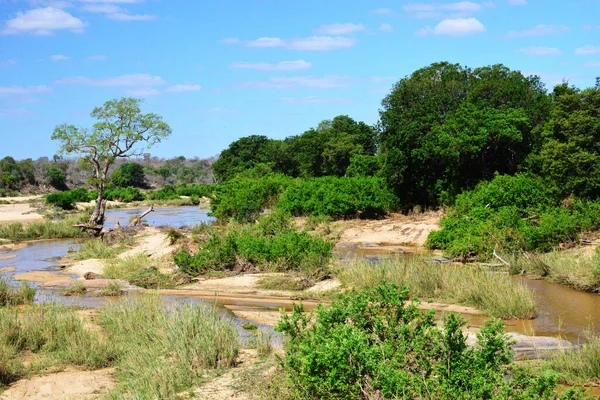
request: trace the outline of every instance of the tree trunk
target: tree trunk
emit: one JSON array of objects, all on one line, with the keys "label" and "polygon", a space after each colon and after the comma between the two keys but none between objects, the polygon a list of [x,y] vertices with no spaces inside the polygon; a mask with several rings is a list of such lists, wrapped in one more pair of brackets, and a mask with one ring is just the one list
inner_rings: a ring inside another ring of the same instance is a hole
[{"label": "tree trunk", "polygon": [[89,221],[90,225],[94,225],[103,226],[104,222],[104,217],[106,206],[106,200],[104,199],[104,195],[103,190],[99,189],[94,210],[91,216]]}]

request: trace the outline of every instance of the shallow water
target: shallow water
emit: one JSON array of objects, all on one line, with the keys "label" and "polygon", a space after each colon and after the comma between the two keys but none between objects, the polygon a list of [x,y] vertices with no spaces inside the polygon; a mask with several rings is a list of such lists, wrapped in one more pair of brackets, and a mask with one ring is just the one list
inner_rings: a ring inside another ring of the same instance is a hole
[{"label": "shallow water", "polygon": [[[183,226],[191,226],[203,223],[210,223],[214,221],[214,218],[208,216],[208,210],[200,208],[196,206],[188,206],[184,207],[178,207],[156,208],[142,220],[150,226],[162,226],[167,225],[179,228]],[[129,220],[147,210],[147,207],[130,209],[108,209],[105,214],[106,219],[105,224],[105,228],[113,228],[117,219],[122,227],[129,224]]]}]

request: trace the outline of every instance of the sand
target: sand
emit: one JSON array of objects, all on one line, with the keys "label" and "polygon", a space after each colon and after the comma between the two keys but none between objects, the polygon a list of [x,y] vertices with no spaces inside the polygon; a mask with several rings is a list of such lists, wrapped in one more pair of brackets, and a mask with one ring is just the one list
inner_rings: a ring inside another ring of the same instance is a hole
[{"label": "sand", "polygon": [[151,227],[145,229],[142,236],[136,237],[136,243],[134,247],[118,255],[120,258],[124,258],[135,255],[141,254],[145,254],[149,256],[165,256],[171,254],[176,250],[175,246],[168,245],[166,234],[155,228]]},{"label": "sand", "polygon": [[104,398],[103,394],[107,393],[114,385],[115,381],[114,376],[115,368],[107,368],[94,371],[82,371],[72,368],[68,371],[18,381],[11,385],[0,397],[1,400],[33,399],[44,400],[57,399],[66,399],[71,400]]},{"label": "sand", "polygon": [[74,281],[71,277],[60,274],[47,271],[33,271],[14,275],[13,278],[16,281],[39,282],[45,283],[54,281],[59,280],[67,280],[72,282]]},{"label": "sand", "polygon": [[25,204],[0,204],[0,223],[17,222],[22,222],[24,223],[36,221],[43,220],[43,216],[37,212],[35,208],[34,208],[29,204],[23,203]]},{"label": "sand", "polygon": [[74,264],[67,266],[64,270],[64,272],[82,277],[88,272],[92,272],[98,275],[102,275],[104,270],[104,264],[102,260],[96,259],[87,259],[85,260],[79,261]]}]

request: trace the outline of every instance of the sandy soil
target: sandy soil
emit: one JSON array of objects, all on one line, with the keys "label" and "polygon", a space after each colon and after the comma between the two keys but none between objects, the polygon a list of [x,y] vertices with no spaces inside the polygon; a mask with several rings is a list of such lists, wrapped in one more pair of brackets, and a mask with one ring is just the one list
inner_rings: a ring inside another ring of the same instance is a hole
[{"label": "sandy soil", "polygon": [[39,286],[43,288],[63,289],[67,289],[75,282],[81,283],[87,290],[100,290],[105,288],[113,283],[117,283],[123,291],[142,290],[139,287],[132,285],[128,282],[123,280],[113,279],[99,279],[87,280],[79,279],[75,281],[66,279],[55,279],[44,282]]},{"label": "sandy soil", "polygon": [[0,205],[0,223],[13,222],[29,222],[38,221],[43,219],[42,215],[36,212],[36,209],[29,204],[23,203],[25,204],[12,204]]},{"label": "sandy soil", "polygon": [[268,310],[263,308],[257,307],[252,307],[237,305],[225,305],[224,307],[230,310],[234,314],[244,319],[260,324],[270,326],[275,326],[279,320],[281,316],[281,312],[279,311]]},{"label": "sandy soil", "polygon": [[236,379],[236,375],[243,371],[253,367],[255,363],[260,360],[256,351],[252,349],[241,349],[237,361],[237,365],[222,375],[208,382],[195,390],[194,393],[196,398],[207,400],[223,400],[228,399],[245,400],[253,398],[246,394],[235,388]]},{"label": "sandy soil", "polygon": [[394,214],[388,218],[380,220],[361,220],[341,221],[333,228],[340,231],[339,237],[341,243],[357,244],[374,244],[391,246],[398,245],[423,246],[430,232],[440,228],[439,223],[442,214],[437,212],[426,212],[428,213],[410,215]]},{"label": "sandy soil", "polygon": [[0,254],[12,252],[23,248],[27,246],[27,243],[23,242],[19,243],[13,243],[0,245]]},{"label": "sandy soil", "polygon": [[0,397],[1,400],[34,399],[44,400],[85,399],[91,399],[102,398],[104,394],[114,386],[114,368],[107,368],[94,371],[83,371],[72,369],[59,373],[18,381],[11,385]]},{"label": "sandy soil", "polygon": [[[80,210],[84,210],[91,207],[95,207],[96,202],[94,201],[96,200],[93,200],[89,202],[79,202],[75,203],[77,209]],[[107,201],[107,208],[115,207],[116,206],[120,206],[127,203],[124,203],[116,201]]]},{"label": "sandy soil", "polygon": [[8,266],[10,267],[4,267],[0,268],[0,272],[12,272],[16,271],[16,267],[12,267]]},{"label": "sandy soil", "polygon": [[11,259],[17,258],[16,257],[16,255],[12,254],[14,255],[0,256],[0,261]]},{"label": "sandy soil", "polygon": [[64,269],[65,273],[73,274],[82,277],[88,272],[92,272],[98,275],[102,275],[104,268],[104,264],[101,260],[97,259],[87,259],[76,262],[75,264],[69,265]]},{"label": "sandy soil", "polygon": [[45,283],[59,280],[72,282],[74,281],[71,277],[67,276],[61,274],[48,271],[33,271],[14,275],[13,278],[16,281],[39,282]]},{"label": "sandy soil", "polygon": [[42,195],[30,195],[30,196],[10,197],[0,197],[0,200],[5,201],[7,201],[13,203],[20,203],[27,202],[33,200],[42,198]]},{"label": "sandy soil", "polygon": [[145,229],[142,235],[136,238],[136,243],[134,247],[120,254],[119,257],[123,258],[139,254],[145,254],[149,256],[165,256],[170,254],[175,251],[175,246],[169,246],[167,240],[167,235],[156,228],[150,227]]}]

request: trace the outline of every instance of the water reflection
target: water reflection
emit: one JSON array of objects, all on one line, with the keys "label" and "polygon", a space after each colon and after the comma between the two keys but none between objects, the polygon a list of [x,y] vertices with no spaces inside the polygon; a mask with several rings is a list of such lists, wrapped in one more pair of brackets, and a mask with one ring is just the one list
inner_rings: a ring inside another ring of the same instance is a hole
[{"label": "water reflection", "polygon": [[[214,218],[208,216],[208,210],[204,209],[200,209],[196,206],[188,206],[184,207],[179,207],[157,208],[144,218],[144,222],[151,226],[160,226],[169,225],[175,227],[190,226],[197,225],[201,223],[209,223],[214,221]],[[113,228],[117,220],[121,226],[128,225],[130,219],[146,211],[148,207],[125,209],[111,209],[107,210],[105,215],[106,219],[105,224],[105,228]]]}]

